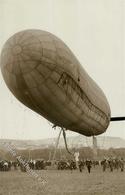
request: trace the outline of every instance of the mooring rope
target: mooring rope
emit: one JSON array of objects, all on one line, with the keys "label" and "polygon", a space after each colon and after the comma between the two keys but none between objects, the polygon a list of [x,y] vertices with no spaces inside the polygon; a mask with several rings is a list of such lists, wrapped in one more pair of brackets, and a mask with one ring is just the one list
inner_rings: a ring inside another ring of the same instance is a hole
[{"label": "mooring rope", "polygon": [[64,128],[62,128],[64,141],[65,145],[65,147],[67,151],[70,155],[75,155],[70,151],[69,151],[67,143],[66,134]]}]

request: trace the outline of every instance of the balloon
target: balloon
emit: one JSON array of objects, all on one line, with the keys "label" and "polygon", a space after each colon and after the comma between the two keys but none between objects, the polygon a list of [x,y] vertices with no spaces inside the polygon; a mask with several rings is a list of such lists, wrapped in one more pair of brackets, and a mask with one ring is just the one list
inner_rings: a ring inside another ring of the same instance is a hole
[{"label": "balloon", "polygon": [[6,42],[2,50],[0,64],[3,77],[8,87],[17,99],[31,109],[44,117],[55,125],[80,133],[87,136],[97,135],[103,133],[108,127],[110,120],[110,108],[107,99],[102,91],[86,72],[72,52],[66,45],[65,43],[54,35],[48,32],[40,30],[31,29],[22,31],[15,34]]}]

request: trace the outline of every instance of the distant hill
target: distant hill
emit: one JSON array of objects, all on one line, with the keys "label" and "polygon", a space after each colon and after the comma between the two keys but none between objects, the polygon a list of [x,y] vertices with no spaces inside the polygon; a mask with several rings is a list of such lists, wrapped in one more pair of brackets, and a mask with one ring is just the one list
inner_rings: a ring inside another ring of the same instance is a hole
[{"label": "distant hill", "polygon": [[[12,145],[13,147],[14,148],[19,150],[28,149],[32,150],[36,149],[45,148],[54,147],[56,142],[56,139],[58,138],[47,138],[49,139],[33,140],[17,140],[1,139],[0,142],[0,150],[4,150],[5,149],[5,145]],[[99,136],[97,138],[98,147],[102,149],[117,148],[125,148],[125,140],[121,138],[117,137]],[[71,148],[76,147],[74,148],[87,147],[92,147],[92,138],[90,138],[80,135],[76,136],[68,137],[67,138],[68,147]],[[64,141],[62,137],[60,140],[59,147],[64,147]]]}]

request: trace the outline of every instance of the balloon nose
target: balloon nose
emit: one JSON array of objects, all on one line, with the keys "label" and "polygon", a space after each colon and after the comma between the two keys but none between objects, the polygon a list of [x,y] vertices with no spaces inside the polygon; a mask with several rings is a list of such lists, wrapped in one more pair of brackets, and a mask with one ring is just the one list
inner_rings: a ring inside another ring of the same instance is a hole
[{"label": "balloon nose", "polygon": [[[4,78],[9,88],[14,88],[11,86],[13,86],[19,89],[22,84],[22,80],[25,80],[24,81],[28,87],[35,87],[43,82],[50,76],[52,71],[55,66],[55,64],[52,59],[53,55],[52,56],[53,53],[55,57],[55,49],[53,43],[53,42],[48,35],[44,31],[40,31],[40,35],[39,36],[39,31],[31,30],[27,30],[19,32],[18,32],[8,39],[3,48],[1,56],[1,67]],[[52,47],[53,51],[49,49]]]},{"label": "balloon nose", "polygon": [[2,63],[2,67],[6,68],[9,72],[16,75],[22,73],[24,74],[27,73],[31,72],[41,61],[42,55],[42,45],[37,36],[32,34],[30,31],[22,31],[18,33],[17,33],[10,38],[5,44],[3,48],[1,57]]}]

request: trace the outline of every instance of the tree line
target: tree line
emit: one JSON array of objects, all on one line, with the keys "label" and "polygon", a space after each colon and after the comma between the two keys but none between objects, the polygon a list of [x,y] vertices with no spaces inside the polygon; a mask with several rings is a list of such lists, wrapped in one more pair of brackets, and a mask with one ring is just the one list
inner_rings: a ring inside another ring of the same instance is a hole
[{"label": "tree line", "polygon": [[[121,158],[119,157],[125,158],[125,148],[117,148],[101,149],[97,149],[96,157],[95,154],[92,148],[88,147],[82,147],[80,148],[71,148],[70,150],[71,152],[78,151],[79,151],[81,160],[82,159],[93,159],[95,158],[99,160],[104,158],[105,157],[116,157]],[[37,159],[52,160],[54,152],[54,147],[50,147],[52,148],[47,148],[35,149],[31,150],[31,149],[20,150],[16,150],[16,154],[25,158],[26,159]],[[56,150],[56,154],[55,157],[57,160],[64,159],[72,159],[72,155],[71,155],[67,152],[65,148],[59,148]],[[13,160],[15,160],[15,157],[10,153],[6,151],[2,150],[0,150],[0,159]]]}]

